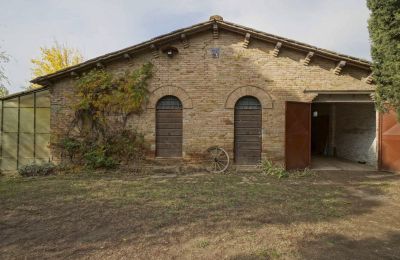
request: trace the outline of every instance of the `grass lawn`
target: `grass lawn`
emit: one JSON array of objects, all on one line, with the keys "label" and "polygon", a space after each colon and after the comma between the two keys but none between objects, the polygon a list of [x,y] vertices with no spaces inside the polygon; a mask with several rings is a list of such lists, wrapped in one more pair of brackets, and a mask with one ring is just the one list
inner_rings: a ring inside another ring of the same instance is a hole
[{"label": "grass lawn", "polygon": [[220,175],[204,174],[135,176],[115,173],[67,175],[30,178],[16,178],[0,177],[0,258],[68,258],[188,259],[400,259],[400,175],[377,173],[345,172],[321,172],[314,176],[279,179],[255,173]]}]

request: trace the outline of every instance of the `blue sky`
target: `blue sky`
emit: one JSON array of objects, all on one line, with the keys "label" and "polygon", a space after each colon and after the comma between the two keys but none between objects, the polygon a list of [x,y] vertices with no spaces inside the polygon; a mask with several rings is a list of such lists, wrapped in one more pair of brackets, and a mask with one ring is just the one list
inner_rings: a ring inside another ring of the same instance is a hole
[{"label": "blue sky", "polygon": [[40,46],[51,46],[55,40],[81,51],[85,59],[88,59],[129,46],[159,35],[206,20],[213,14],[220,14],[225,20],[314,45],[342,53],[362,58],[370,59],[370,45],[367,27],[369,13],[364,0],[246,0],[234,0],[230,1],[220,0],[170,0],[166,1],[90,0],[0,0],[0,50],[6,51],[12,58],[5,66],[10,82],[9,89],[11,93],[24,90],[31,78],[31,68],[30,59],[38,56]]}]

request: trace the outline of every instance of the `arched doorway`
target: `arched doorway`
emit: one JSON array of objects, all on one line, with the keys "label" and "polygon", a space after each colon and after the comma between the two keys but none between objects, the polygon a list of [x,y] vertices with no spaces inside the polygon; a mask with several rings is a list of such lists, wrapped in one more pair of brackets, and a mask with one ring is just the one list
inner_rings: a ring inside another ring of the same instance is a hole
[{"label": "arched doorway", "polygon": [[157,102],[156,109],[156,157],[182,157],[182,125],[183,120],[182,111],[182,103],[177,97],[173,96],[165,96]]},{"label": "arched doorway", "polygon": [[261,159],[262,135],[261,129],[262,117],[262,111],[260,102],[257,98],[250,96],[244,96],[237,101],[235,105],[234,126],[234,140],[235,160],[236,164],[249,165],[253,165],[259,163]]}]

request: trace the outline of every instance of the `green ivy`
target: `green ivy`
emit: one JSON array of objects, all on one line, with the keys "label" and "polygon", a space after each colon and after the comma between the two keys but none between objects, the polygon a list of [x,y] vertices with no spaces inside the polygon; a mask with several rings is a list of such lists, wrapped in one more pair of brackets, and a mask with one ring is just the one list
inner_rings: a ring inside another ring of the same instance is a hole
[{"label": "green ivy", "polygon": [[[135,131],[126,128],[126,122],[128,117],[133,114],[141,114],[143,105],[148,99],[148,81],[152,76],[152,71],[153,65],[150,63],[146,63],[136,70],[130,72],[126,72],[123,76],[115,77],[110,73],[103,69],[93,69],[76,80],[75,89],[76,99],[71,99],[72,107],[75,112],[75,117],[71,129],[79,129],[79,133],[72,136],[71,131],[60,142],[62,147],[69,156],[71,162],[73,157],[79,156],[78,160],[90,168],[110,168],[115,167],[117,163],[122,162],[128,163],[132,160],[142,158],[146,147],[143,136]],[[117,122],[110,119],[111,118],[123,119]]]},{"label": "green ivy", "polygon": [[120,116],[125,120],[130,114],[139,114],[142,110],[142,105],[148,98],[148,81],[152,76],[152,72],[153,64],[147,63],[140,68],[132,72],[126,72],[123,77],[114,78],[110,73],[103,69],[94,69],[87,73],[77,80],[75,89],[79,100],[75,105],[76,116],[78,120],[89,120],[94,127],[101,128],[107,127],[107,115],[116,115]]}]

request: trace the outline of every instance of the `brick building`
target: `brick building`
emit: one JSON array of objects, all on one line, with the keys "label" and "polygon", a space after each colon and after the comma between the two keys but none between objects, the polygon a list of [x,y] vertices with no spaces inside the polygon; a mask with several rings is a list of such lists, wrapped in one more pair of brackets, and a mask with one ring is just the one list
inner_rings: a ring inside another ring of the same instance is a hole
[{"label": "brick building", "polygon": [[[312,158],[335,157],[361,163],[375,168],[380,165],[386,169],[400,169],[400,152],[392,147],[393,143],[399,144],[399,130],[393,135],[395,142],[389,141],[380,129],[394,129],[393,113],[381,118],[375,111],[371,95],[374,91],[370,62],[255,30],[225,21],[219,16],[212,16],[208,21],[169,33],[131,47],[99,57],[43,77],[37,78],[32,81],[49,89],[51,104],[50,128],[51,139],[68,128],[73,116],[66,97],[74,93],[74,77],[87,70],[100,66],[115,74],[121,74],[130,69],[134,69],[149,61],[154,64],[154,75],[149,84],[150,95],[145,111],[139,116],[132,116],[129,120],[130,127],[143,133],[151,148],[149,159],[171,162],[191,163],[210,146],[217,145],[224,148],[236,164],[254,164],[266,158],[285,163],[287,168],[300,168],[309,166]],[[51,147],[52,160],[60,161],[60,153],[55,147]]]}]

